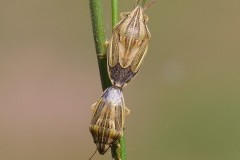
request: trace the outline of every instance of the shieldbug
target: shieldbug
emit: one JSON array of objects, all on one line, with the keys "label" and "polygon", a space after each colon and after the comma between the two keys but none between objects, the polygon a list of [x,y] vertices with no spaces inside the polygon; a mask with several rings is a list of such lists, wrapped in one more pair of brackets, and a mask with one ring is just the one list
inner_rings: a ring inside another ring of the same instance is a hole
[{"label": "shieldbug", "polygon": [[93,112],[91,122],[89,129],[92,135],[95,144],[96,144],[98,152],[103,155],[112,145],[115,142],[120,139],[123,133],[123,129],[124,125],[125,117],[130,112],[125,105],[123,94],[121,89],[115,86],[111,86],[105,90],[99,100],[92,106],[93,108]]},{"label": "shieldbug", "polygon": [[120,87],[124,87],[128,83],[129,83],[139,70],[142,64],[143,60],[146,55],[148,48],[149,41],[151,37],[149,30],[146,23],[148,20],[148,16],[144,12],[149,5],[143,8],[143,6],[139,4],[139,0],[138,0],[136,6],[131,12],[127,12],[121,13],[121,21],[115,25],[110,42],[109,50],[108,55],[108,73],[113,85]]}]

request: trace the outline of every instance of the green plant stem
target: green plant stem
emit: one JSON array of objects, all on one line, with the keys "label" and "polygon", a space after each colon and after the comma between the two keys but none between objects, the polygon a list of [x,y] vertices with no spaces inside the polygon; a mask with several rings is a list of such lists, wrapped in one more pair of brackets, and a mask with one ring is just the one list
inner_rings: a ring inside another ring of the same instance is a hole
[{"label": "green plant stem", "polygon": [[98,62],[99,69],[101,80],[102,88],[104,91],[107,87],[111,86],[111,82],[108,76],[107,67],[107,59],[105,41],[106,41],[104,27],[103,23],[103,19],[102,8],[100,0],[89,0],[89,3],[91,14],[92,27],[95,45]]},{"label": "green plant stem", "polygon": [[[118,142],[111,147],[112,157],[115,160],[126,160],[126,146],[125,135],[123,135],[119,141],[120,142]],[[119,20],[118,19],[119,14],[118,11],[118,0],[111,0],[112,12],[112,27],[113,29],[115,25],[116,25]]]},{"label": "green plant stem", "polygon": [[[103,21],[102,7],[100,1],[101,0],[89,0],[89,3],[91,14],[92,27],[95,45],[98,62],[99,69],[101,80],[102,85],[102,89],[104,90],[108,87],[111,86],[111,82],[108,76],[107,67],[107,58],[105,41],[106,41],[104,28]],[[113,160],[126,160],[125,139],[124,134],[123,136],[119,141],[119,145],[113,145],[111,148]],[[115,25],[118,21],[118,0],[112,0],[112,27],[116,26]]]},{"label": "green plant stem", "polygon": [[112,158],[115,160],[126,160],[126,144],[125,135],[123,135],[119,141],[118,146],[117,144],[112,146],[111,149],[112,154]]},{"label": "green plant stem", "polygon": [[112,28],[114,28],[114,27],[118,21],[118,14],[119,16],[118,9],[118,0],[113,0],[111,1],[112,11]]}]

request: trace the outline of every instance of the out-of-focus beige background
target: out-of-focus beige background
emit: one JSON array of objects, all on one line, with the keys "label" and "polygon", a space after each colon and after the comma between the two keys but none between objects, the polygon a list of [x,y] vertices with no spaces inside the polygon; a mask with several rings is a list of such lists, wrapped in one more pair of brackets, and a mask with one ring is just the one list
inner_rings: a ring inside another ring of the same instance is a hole
[{"label": "out-of-focus beige background", "polygon": [[[148,24],[152,35],[149,51],[139,75],[124,90],[126,104],[131,110],[131,114],[127,119],[127,157],[131,160],[236,160],[240,159],[240,32],[240,0],[208,0],[202,1],[198,0],[160,0],[146,11],[150,19]],[[91,115],[90,105],[95,102],[102,93],[101,89],[89,15],[88,1],[74,0],[0,0],[0,160],[87,160],[96,148],[88,129]],[[105,22],[109,39],[111,30],[110,9],[109,1],[104,1],[105,17]],[[121,0],[120,5],[120,11],[128,11],[133,8],[135,1]],[[96,155],[93,159],[111,159],[109,152],[102,156]]]}]

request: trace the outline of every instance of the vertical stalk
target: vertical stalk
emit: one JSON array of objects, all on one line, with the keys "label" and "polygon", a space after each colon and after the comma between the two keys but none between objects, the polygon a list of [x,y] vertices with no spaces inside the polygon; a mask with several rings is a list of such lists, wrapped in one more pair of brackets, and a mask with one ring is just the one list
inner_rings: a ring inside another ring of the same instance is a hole
[{"label": "vertical stalk", "polygon": [[[107,67],[107,58],[105,42],[106,40],[103,22],[102,6],[101,5],[100,0],[89,0],[89,4],[90,8],[92,25],[93,34],[95,45],[96,52],[97,56],[99,69],[101,80],[102,85],[102,89],[104,90],[108,87],[111,86],[111,82],[108,76]],[[113,145],[111,148],[112,154],[112,158],[115,160],[126,160],[125,139],[124,134],[123,136],[119,141],[120,146],[118,145]],[[112,7],[112,29],[118,21],[118,14],[119,16],[118,9],[118,0],[113,0],[111,1]]]},{"label": "vertical stalk", "polygon": [[100,0],[89,0],[89,4],[91,15],[92,26],[93,34],[95,45],[96,52],[98,61],[99,70],[101,79],[102,89],[104,90],[111,85],[110,78],[109,80],[107,69],[107,59],[105,41],[106,41],[104,27],[103,23],[103,19],[102,8]]},{"label": "vertical stalk", "polygon": [[[116,144],[115,144],[111,147],[112,157],[115,160],[126,160],[126,146],[125,135],[123,135],[119,141],[120,142],[116,142]],[[118,0],[111,0],[112,12],[112,29],[113,29],[115,25],[116,25],[119,20],[118,19],[119,14],[118,9]]]},{"label": "vertical stalk", "polygon": [[113,0],[111,1],[112,11],[112,28],[114,28],[114,27],[118,21],[118,15],[119,17],[118,8],[118,0]]}]

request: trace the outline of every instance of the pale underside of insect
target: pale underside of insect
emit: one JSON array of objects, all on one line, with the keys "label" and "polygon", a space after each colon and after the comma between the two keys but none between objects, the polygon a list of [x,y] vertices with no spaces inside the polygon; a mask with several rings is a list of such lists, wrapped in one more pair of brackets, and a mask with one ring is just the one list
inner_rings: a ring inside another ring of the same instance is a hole
[{"label": "pale underside of insect", "polygon": [[96,145],[99,153],[103,155],[114,143],[115,142],[120,139],[123,134],[123,129],[124,125],[125,117],[130,112],[125,105],[123,95],[121,89],[117,87],[113,86],[111,86],[105,90],[99,100],[92,106],[93,108],[93,113],[90,126],[89,129],[92,135],[94,142]]},{"label": "pale underside of insect", "polygon": [[132,78],[136,75],[140,68],[143,62],[143,60],[146,55],[148,48],[149,41],[151,37],[151,35],[148,29],[146,22],[148,21],[148,18],[144,11],[146,9],[139,5],[135,5],[137,6],[130,12],[121,13],[121,21],[115,25],[110,42],[109,50],[108,55],[108,73],[113,85],[120,87],[124,87],[128,83],[130,82]]}]

